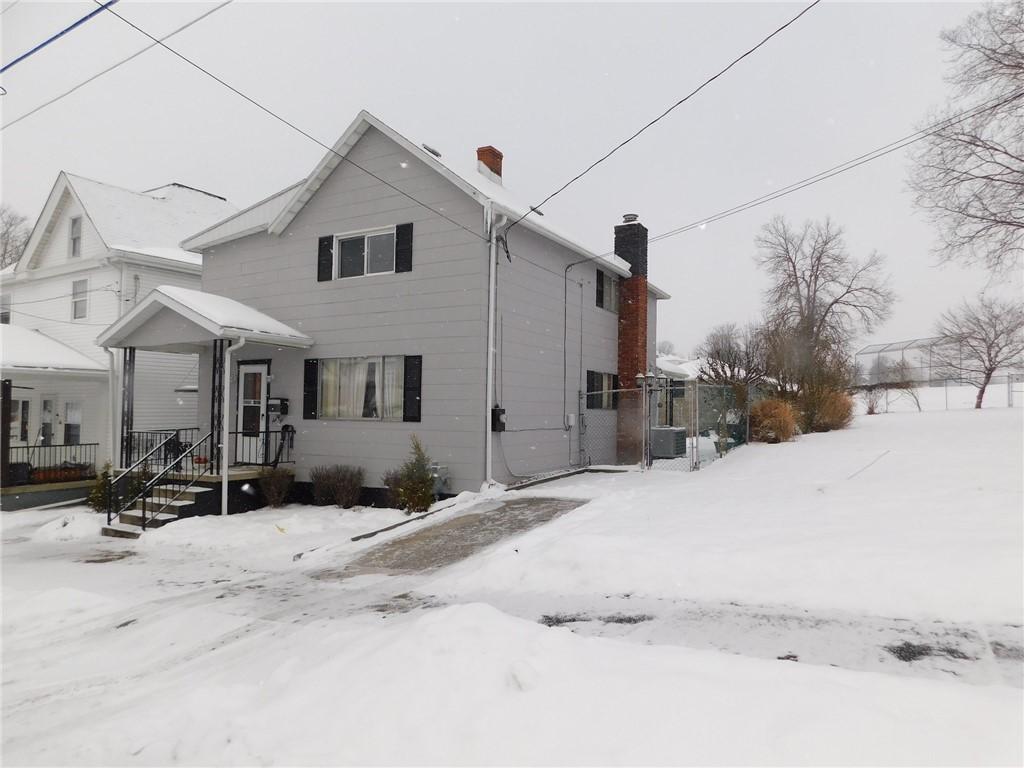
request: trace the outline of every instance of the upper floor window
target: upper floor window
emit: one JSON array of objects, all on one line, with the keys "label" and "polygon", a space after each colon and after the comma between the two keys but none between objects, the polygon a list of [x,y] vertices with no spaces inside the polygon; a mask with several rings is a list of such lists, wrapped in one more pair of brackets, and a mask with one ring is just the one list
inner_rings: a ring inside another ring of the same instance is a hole
[{"label": "upper floor window", "polygon": [[72,319],[85,319],[88,315],[88,279],[74,280],[72,286]]},{"label": "upper floor window", "polygon": [[606,309],[613,312],[618,312],[619,306],[619,281],[618,277],[598,269],[596,283],[596,306]]},{"label": "upper floor window", "polygon": [[69,254],[72,259],[81,256],[81,240],[82,218],[78,216],[70,219],[69,240]]},{"label": "upper floor window", "polygon": [[11,318],[11,299],[10,295],[0,295],[0,324],[10,324]]},{"label": "upper floor window", "polygon": [[346,278],[372,274],[391,273],[395,272],[395,229],[371,232],[355,235],[338,235],[335,240],[335,278]]}]

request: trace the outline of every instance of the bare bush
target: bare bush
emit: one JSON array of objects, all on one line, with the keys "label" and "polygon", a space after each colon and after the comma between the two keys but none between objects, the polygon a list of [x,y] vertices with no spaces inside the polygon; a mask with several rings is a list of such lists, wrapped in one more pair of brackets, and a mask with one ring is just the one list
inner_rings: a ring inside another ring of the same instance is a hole
[{"label": "bare bush", "polygon": [[833,390],[824,394],[818,408],[817,418],[814,425],[814,430],[820,432],[843,429],[849,426],[853,419],[854,406],[852,397],[847,393]]},{"label": "bare bush", "polygon": [[797,430],[796,415],[791,405],[786,401],[775,399],[767,399],[756,402],[750,409],[750,423],[751,439],[755,441],[773,443],[785,442],[791,439],[795,435]]},{"label": "bare bush", "polygon": [[276,508],[283,506],[290,490],[293,480],[292,472],[281,467],[263,469],[259,479],[260,489],[269,507]]}]

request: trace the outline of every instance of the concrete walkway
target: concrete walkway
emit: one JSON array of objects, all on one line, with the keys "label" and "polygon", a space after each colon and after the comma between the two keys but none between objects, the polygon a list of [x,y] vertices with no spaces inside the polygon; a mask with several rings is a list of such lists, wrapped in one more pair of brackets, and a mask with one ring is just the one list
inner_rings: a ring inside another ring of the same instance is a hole
[{"label": "concrete walkway", "polygon": [[505,538],[528,531],[584,504],[586,500],[539,497],[525,497],[501,502],[486,502],[444,522],[434,524],[409,535],[387,541],[367,551],[340,569],[325,569],[312,574],[315,579],[340,580],[359,575],[374,574],[405,575],[432,571],[463,560]]}]

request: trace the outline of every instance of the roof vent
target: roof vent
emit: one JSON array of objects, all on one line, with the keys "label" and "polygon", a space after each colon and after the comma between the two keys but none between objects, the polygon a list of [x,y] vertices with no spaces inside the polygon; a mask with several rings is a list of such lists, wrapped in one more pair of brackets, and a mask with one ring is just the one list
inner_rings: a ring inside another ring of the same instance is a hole
[{"label": "roof vent", "polygon": [[628,224],[637,222],[639,218],[637,214],[628,213],[623,216],[623,223]]},{"label": "roof vent", "polygon": [[424,147],[422,148],[432,155],[438,158],[441,158],[441,153],[437,150],[430,146],[424,143],[420,146]]}]

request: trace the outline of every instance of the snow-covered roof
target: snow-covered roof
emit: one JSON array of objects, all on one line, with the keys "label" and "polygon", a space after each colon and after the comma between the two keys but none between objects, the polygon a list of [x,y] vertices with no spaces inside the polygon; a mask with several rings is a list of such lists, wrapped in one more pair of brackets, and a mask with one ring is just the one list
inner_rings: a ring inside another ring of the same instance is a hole
[{"label": "snow-covered roof", "polygon": [[[517,199],[502,185],[485,176],[474,168],[456,169],[419,145],[411,141],[372,114],[363,110],[330,150],[323,157],[306,179],[183,241],[181,247],[199,250],[260,231],[278,235],[284,230],[369,128],[375,128],[482,205],[488,203],[514,221],[530,211],[531,206]],[[588,248],[540,215],[535,213],[521,220],[519,226],[532,230],[582,256],[591,259],[620,276],[629,276],[629,266],[624,260],[612,254],[600,254]],[[659,299],[670,298],[667,293],[651,284],[650,291]]]},{"label": "snow-covered roof", "polygon": [[79,202],[105,245],[113,250],[194,265],[201,265],[201,255],[181,249],[180,244],[183,238],[236,212],[237,208],[221,197],[176,183],[143,192],[130,190],[61,171],[32,233],[22,259],[26,265],[53,232],[53,219],[60,207],[60,202],[66,193],[72,194]]},{"label": "snow-covered roof", "polygon": [[42,333],[16,325],[2,324],[0,328],[0,365],[6,375],[13,371],[77,373],[105,373],[107,368],[78,351]]},{"label": "snow-covered roof", "polygon": [[673,355],[657,355],[657,368],[667,375],[674,378],[689,379],[696,379],[700,376],[701,359],[697,358],[693,359],[686,359]]},{"label": "snow-covered roof", "polygon": [[[307,348],[314,344],[311,338],[266,314],[233,299],[203,291],[173,286],[163,285],[155,288],[134,308],[104,331],[97,339],[97,345],[109,347],[134,346],[141,349],[157,349],[185,351],[202,346],[212,338],[250,341],[286,347]],[[153,343],[135,343],[131,335],[144,327],[147,321],[166,308],[189,321],[203,332],[195,338],[188,338],[187,331],[179,338]]]}]

